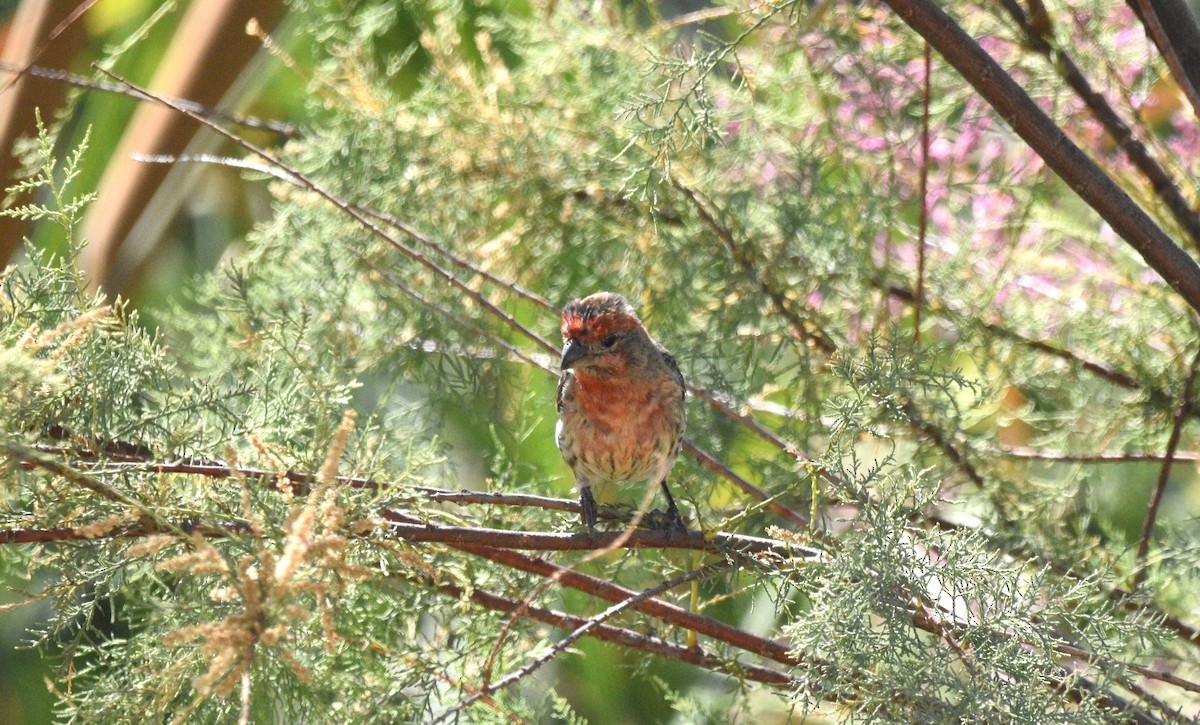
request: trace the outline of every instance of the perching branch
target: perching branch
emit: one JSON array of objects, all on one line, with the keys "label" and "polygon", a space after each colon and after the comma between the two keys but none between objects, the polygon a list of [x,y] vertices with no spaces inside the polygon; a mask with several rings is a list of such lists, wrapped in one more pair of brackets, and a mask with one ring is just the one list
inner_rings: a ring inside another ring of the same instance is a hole
[{"label": "perching branch", "polygon": [[[496,529],[437,526],[385,508],[381,513],[400,537],[414,541],[474,544],[507,548],[572,551],[603,548],[619,537],[620,533],[562,534],[547,532],[513,532]],[[772,539],[719,532],[690,531],[685,533],[648,530],[634,531],[624,546],[628,548],[670,548],[744,554],[770,554],[787,558],[823,558],[825,553]],[[317,475],[289,470],[283,471],[231,465],[218,462],[131,460],[104,462],[81,460],[54,463],[53,473],[64,469],[75,475],[81,470],[96,472],[133,471],[195,475],[211,478],[241,477],[266,481],[284,480],[304,487],[316,481]],[[368,478],[339,476],[338,483],[354,488],[390,489],[401,495],[409,491],[428,502],[532,507],[579,514],[579,503],[574,500],[501,492],[453,491],[428,487],[396,486]],[[603,506],[600,514],[609,520],[626,521],[629,515]],[[72,449],[42,446],[34,450],[42,453],[63,455]],[[39,462],[30,462],[20,455],[12,455],[26,467],[45,467]],[[36,535],[50,540],[55,535],[44,532]],[[87,481],[93,486],[95,479],[88,477]]]},{"label": "perching branch", "polygon": [[826,560],[827,555],[817,550],[796,546],[777,540],[716,532],[652,530],[634,530],[630,532],[591,532],[570,534],[560,533],[515,531],[477,527],[443,526],[421,521],[412,516],[390,509],[383,509],[380,514],[394,534],[406,540],[425,543],[443,543],[458,547],[475,546],[523,550],[558,551],[590,551],[610,547],[635,549],[646,548],[692,550],[733,555],[770,555],[791,563]]}]

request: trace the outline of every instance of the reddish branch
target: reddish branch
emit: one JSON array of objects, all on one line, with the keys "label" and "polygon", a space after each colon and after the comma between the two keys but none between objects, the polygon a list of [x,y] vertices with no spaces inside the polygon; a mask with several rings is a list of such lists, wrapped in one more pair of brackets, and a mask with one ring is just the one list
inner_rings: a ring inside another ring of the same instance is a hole
[{"label": "reddish branch", "polygon": [[1037,16],[1045,19],[1038,25],[1015,0],[1000,0],[1002,4],[1023,34],[1025,45],[1046,58],[1086,105],[1091,113],[1103,126],[1109,136],[1141,173],[1175,219],[1189,234],[1193,245],[1200,246],[1200,218],[1171,178],[1117,113],[1102,94],[1095,90],[1066,49],[1051,45],[1052,29],[1049,25],[1049,16],[1041,6],[1040,0],[1036,0],[1030,5],[1039,9]]},{"label": "reddish branch", "polygon": [[[727,247],[737,263],[750,275],[757,280],[778,314],[788,321],[795,335],[806,340],[828,356],[837,352],[837,345],[811,318],[816,315],[802,316],[793,309],[783,291],[772,287],[768,276],[758,267],[755,255],[737,241],[731,228],[706,206],[698,194],[673,176],[671,182],[691,203],[701,219]],[[964,453],[960,451],[950,437],[923,416],[910,399],[906,398],[901,402],[914,430],[928,438],[976,485],[982,488],[985,482],[982,476]],[[780,448],[836,485],[837,481],[830,473],[814,465],[811,460],[799,453],[797,448],[761,427],[750,428],[766,440]],[[720,411],[718,400],[709,402]]]},{"label": "reddish branch", "polygon": [[1192,105],[1194,115],[1200,118],[1200,31],[1197,27],[1196,17],[1182,0],[1127,0],[1145,27],[1148,35],[1158,48],[1177,84]]},{"label": "reddish branch", "polygon": [[827,556],[822,552],[771,539],[721,533],[709,533],[698,531],[639,530],[615,532],[562,533],[435,525],[391,509],[383,509],[381,515],[395,535],[409,541],[427,543],[442,543],[454,546],[485,546],[510,549],[549,551],[589,551],[611,547],[635,549],[646,548],[694,550],[735,555],[770,554],[792,562],[825,560]]},{"label": "reddish branch", "polygon": [[[478,544],[521,549],[576,551],[603,548],[617,540],[621,533],[563,534],[548,532],[522,532],[474,527],[437,526],[385,508],[382,513],[398,536],[411,541]],[[773,539],[716,532],[689,531],[685,533],[647,530],[633,531],[623,546],[627,548],[670,548],[746,554],[772,554],[788,558],[819,558],[825,556],[821,551],[795,546]],[[80,469],[127,470],[195,475],[216,478],[239,476],[252,479],[277,480],[281,478],[304,486],[317,480],[315,475],[291,470],[282,471],[229,465],[215,461],[195,462],[124,461],[104,463],[86,461],[82,462],[53,462],[55,471],[68,470],[77,475]],[[579,513],[578,501],[523,494],[453,491],[429,487],[401,487],[398,492],[411,491],[430,502],[522,506]],[[357,488],[388,488],[389,484],[366,478],[338,476],[338,483]],[[24,533],[43,541],[72,539],[69,529]],[[600,513],[611,521],[628,519],[623,513],[605,508]],[[71,449],[41,446],[38,452],[64,454]],[[22,466],[33,467],[38,464],[22,461]],[[29,539],[7,543],[28,543]]]},{"label": "reddish branch", "polygon": [[924,78],[922,100],[921,155],[918,195],[919,206],[918,213],[918,246],[916,292],[916,303],[914,307],[913,334],[914,350],[920,345],[921,315],[923,306],[926,256],[926,241],[929,207],[927,189],[929,170],[930,132],[931,66],[931,46],[927,41],[924,45],[923,58]]},{"label": "reddish branch", "polygon": [[[785,665],[794,666],[806,661],[815,663],[820,661],[790,654],[788,645],[760,637],[707,616],[695,613],[658,599],[650,599],[638,603],[633,609],[666,622]],[[637,592],[602,579],[571,570],[519,552],[482,546],[460,545],[455,548],[503,565],[543,577],[556,576],[563,585],[611,602],[620,602],[634,596]]]},{"label": "reddish branch", "polygon": [[767,502],[768,508],[804,529],[811,529],[811,524],[808,518],[797,512],[793,509],[777,501],[767,492],[751,483],[739,475],[723,462],[705,450],[700,448],[689,440],[685,438],[683,442],[683,450],[694,456],[700,464],[730,481],[741,490],[761,502]]},{"label": "reddish branch", "polygon": [[1061,178],[1090,206],[1195,310],[1200,311],[1200,267],[1110,178],[1045,114],[1019,84],[948,15],[931,0],[885,0],[901,20],[918,32],[957,70],[1046,163]]},{"label": "reddish branch", "polygon": [[[776,686],[793,686],[797,683],[791,674],[758,665],[731,660],[725,660],[699,647],[685,647],[659,638],[608,624],[602,624],[588,632],[588,636],[601,640],[750,680]],[[522,602],[478,589],[467,591],[452,585],[439,585],[437,591],[460,600],[465,596],[477,604],[495,611],[511,613],[522,609]],[[532,606],[527,606],[521,611],[530,618],[561,629],[576,629],[587,623],[585,618],[555,610]]]},{"label": "reddish branch", "polygon": [[1143,525],[1135,563],[1136,571],[1132,586],[1135,592],[1144,581],[1146,574],[1146,559],[1149,549],[1151,537],[1159,509],[1169,478],[1171,467],[1192,400],[1194,385],[1200,363],[1199,353],[1189,369],[1166,449],[1165,457],[1149,502]]},{"label": "reddish branch", "polygon": [[604,611],[589,618],[566,637],[558,641],[546,652],[510,674],[493,683],[487,683],[433,720],[432,724],[445,722],[483,698],[512,685],[530,675],[584,636],[623,610],[684,584],[711,576],[729,565],[725,562],[717,562],[682,574],[665,581],[654,587],[638,592],[631,597],[613,605]]}]

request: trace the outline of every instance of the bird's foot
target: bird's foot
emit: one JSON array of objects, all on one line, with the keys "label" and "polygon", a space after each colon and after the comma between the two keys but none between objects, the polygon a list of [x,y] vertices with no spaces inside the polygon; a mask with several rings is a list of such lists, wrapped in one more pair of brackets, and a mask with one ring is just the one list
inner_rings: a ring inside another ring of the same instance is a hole
[{"label": "bird's foot", "polygon": [[670,506],[666,511],[654,510],[647,512],[643,519],[644,526],[649,529],[665,531],[669,534],[674,533],[687,533],[689,530],[677,507]]},{"label": "bird's foot", "polygon": [[594,532],[598,517],[598,511],[597,504],[591,492],[590,488],[583,488],[580,493],[581,516],[581,520],[587,527],[590,532]]}]

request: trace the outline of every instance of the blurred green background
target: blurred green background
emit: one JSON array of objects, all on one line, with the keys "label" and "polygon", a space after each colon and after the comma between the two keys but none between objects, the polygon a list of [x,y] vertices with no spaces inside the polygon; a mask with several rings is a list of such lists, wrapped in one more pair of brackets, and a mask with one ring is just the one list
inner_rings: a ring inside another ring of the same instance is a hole
[{"label": "blurred green background", "polygon": [[[202,88],[210,101],[241,114],[284,122],[303,130],[310,105],[305,99],[313,45],[305,42],[304,28],[290,27],[283,2],[198,0],[191,3],[150,0],[99,0],[55,39],[47,42],[45,32],[88,3],[0,0],[0,40],[8,63],[23,64],[9,53],[20,42],[35,49],[25,61],[97,79],[90,65],[99,61],[133,82],[155,88]],[[124,226],[88,219],[84,232],[92,246],[83,263],[108,292],[130,298],[142,313],[142,323],[153,329],[157,314],[171,306],[183,282],[216,266],[254,224],[269,218],[271,201],[265,183],[230,169],[193,165],[163,175],[149,186],[169,193],[155,195],[133,194],[116,204],[105,193],[145,167],[122,153],[130,142],[130,125],[146,105],[126,96],[97,90],[70,89],[59,81],[47,81],[43,103],[16,102],[20,85],[0,96],[0,111],[14,128],[31,129],[35,104],[46,122],[60,126],[59,149],[75,149],[89,133],[87,156],[73,187],[77,194],[99,190],[101,203],[94,207],[129,220]],[[22,645],[47,615],[48,603],[39,602],[5,613],[0,631],[0,723],[38,723],[50,720],[53,697],[47,685],[53,674],[41,654]],[[1154,463],[1108,466],[1090,480],[1089,492],[1111,515],[1101,523],[1136,543],[1148,493],[1160,468]],[[416,54],[392,76],[393,90],[401,97],[418,86],[423,68],[415,18],[437,11],[412,2],[379,48],[381,66],[413,46]],[[6,220],[0,232],[0,264],[18,262],[24,253],[15,241],[26,237],[35,248],[66,252],[66,236],[52,224],[24,224]],[[561,667],[593,682],[599,674],[628,681],[637,675],[612,664],[622,657],[621,651],[588,640],[579,645],[589,656],[563,659]],[[1194,465],[1176,465],[1163,519],[1200,506]],[[467,37],[480,18],[492,13],[531,13],[525,2],[464,2],[455,21]],[[645,710],[622,700],[584,701],[575,703],[599,722],[626,721]],[[191,142],[193,125],[161,129],[163,153],[179,153]],[[192,23],[225,23],[209,56],[196,43]],[[1024,400],[996,411],[1014,431],[1013,446],[1025,442],[1016,427]],[[274,38],[274,52],[263,51],[261,40],[245,33],[248,16]],[[6,582],[0,589],[0,605],[17,600],[11,587],[25,583],[0,566]],[[667,17],[701,9],[701,2],[658,5],[655,11]],[[286,143],[286,134],[246,129],[246,136],[265,145]],[[193,151],[241,156],[241,150],[210,140]],[[636,686],[667,715],[668,704],[652,694],[653,683],[645,678]],[[42,9],[51,19],[31,29],[22,15]],[[720,18],[704,25],[709,32],[721,33]],[[656,671],[668,678],[678,666],[669,664]],[[730,601],[729,610],[755,610]],[[121,624],[97,622],[98,626],[119,630]],[[12,139],[0,154],[12,156]],[[7,186],[18,169],[10,164]],[[612,691],[630,692],[628,682]],[[133,141],[153,136],[142,130]],[[1048,477],[1056,464],[1043,465]],[[555,455],[546,437],[547,456]],[[470,432],[485,437],[487,429]]]}]

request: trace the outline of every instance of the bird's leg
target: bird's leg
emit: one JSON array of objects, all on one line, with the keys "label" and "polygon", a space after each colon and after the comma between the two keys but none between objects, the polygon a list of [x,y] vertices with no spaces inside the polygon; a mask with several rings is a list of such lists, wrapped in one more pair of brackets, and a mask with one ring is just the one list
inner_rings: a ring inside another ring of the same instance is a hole
[{"label": "bird's leg", "polygon": [[668,521],[667,529],[671,531],[688,532],[687,526],[682,517],[674,499],[667,485],[667,480],[664,478],[660,483],[668,503],[666,514]]},{"label": "bird's leg", "polygon": [[581,518],[583,523],[587,526],[589,530],[594,530],[598,517],[597,504],[589,487],[581,487],[580,492]]}]

